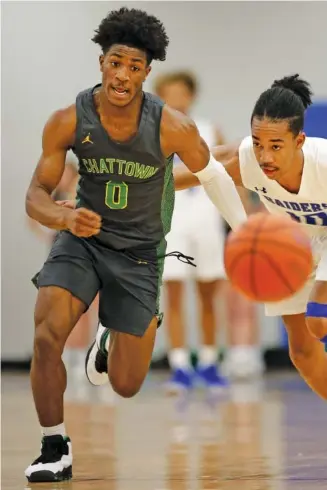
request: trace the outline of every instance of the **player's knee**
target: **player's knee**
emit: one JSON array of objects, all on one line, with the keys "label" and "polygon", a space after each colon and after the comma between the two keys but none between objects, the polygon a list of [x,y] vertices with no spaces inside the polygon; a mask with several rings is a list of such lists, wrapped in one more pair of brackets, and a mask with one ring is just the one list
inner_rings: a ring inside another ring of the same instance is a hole
[{"label": "player's knee", "polygon": [[311,352],[313,351],[303,348],[299,347],[301,346],[294,347],[290,346],[289,352],[290,358],[292,362],[295,367],[300,368],[311,356]]},{"label": "player's knee", "polygon": [[44,321],[36,325],[36,328],[34,340],[34,355],[35,359],[42,361],[50,361],[52,362],[60,360],[64,346],[64,343],[61,339],[55,332],[60,330],[56,329],[54,325],[49,325],[49,323]]},{"label": "player's knee", "polygon": [[307,306],[306,319],[306,324],[309,331],[314,337],[320,340],[324,343],[327,343],[327,305],[313,302],[309,302]]},{"label": "player's knee", "polygon": [[112,387],[115,392],[124,398],[131,398],[135,396],[139,391],[141,387],[142,383],[140,383],[136,380],[121,373],[112,373],[108,372],[109,378]]},{"label": "player's knee", "polygon": [[306,320],[307,327],[310,333],[315,337],[320,340],[327,336],[327,318],[323,318],[307,317]]},{"label": "player's knee", "polygon": [[316,342],[313,338],[309,337],[309,342],[308,339],[308,335],[304,336],[298,336],[293,334],[289,336],[289,352],[290,358],[294,365],[297,367],[307,360],[312,357],[312,353],[314,352]]}]

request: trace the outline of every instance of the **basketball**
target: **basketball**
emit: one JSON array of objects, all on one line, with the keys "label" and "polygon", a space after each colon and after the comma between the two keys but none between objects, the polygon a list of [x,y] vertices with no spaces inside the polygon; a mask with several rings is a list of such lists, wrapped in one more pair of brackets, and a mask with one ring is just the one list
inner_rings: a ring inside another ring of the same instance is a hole
[{"label": "basketball", "polygon": [[262,213],[258,213],[253,215],[238,229],[230,233],[226,241],[224,253],[224,258],[226,273],[233,286],[251,300],[262,302],[274,302],[283,300],[291,296],[304,286],[313,268],[313,260],[310,239],[300,224],[288,217]]}]

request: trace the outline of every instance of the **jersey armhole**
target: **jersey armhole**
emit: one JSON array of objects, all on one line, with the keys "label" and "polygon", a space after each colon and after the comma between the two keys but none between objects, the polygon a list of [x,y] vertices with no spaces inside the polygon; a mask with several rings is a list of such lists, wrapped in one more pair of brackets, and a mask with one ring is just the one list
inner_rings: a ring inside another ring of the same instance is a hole
[{"label": "jersey armhole", "polygon": [[78,98],[82,95],[78,94],[75,105],[76,115],[76,121],[75,136],[74,141],[71,147],[71,149],[76,156],[76,150],[78,146],[78,143],[83,139],[82,134],[83,136],[83,119],[85,118],[78,117],[78,112],[77,110]]},{"label": "jersey armhole", "polygon": [[158,124],[155,131],[155,140],[157,148],[158,153],[166,163],[171,157],[174,157],[174,153],[167,157],[164,155],[161,146],[161,139],[160,141],[161,129],[162,119],[163,109],[165,105],[164,103],[163,105],[159,106],[159,119]]}]

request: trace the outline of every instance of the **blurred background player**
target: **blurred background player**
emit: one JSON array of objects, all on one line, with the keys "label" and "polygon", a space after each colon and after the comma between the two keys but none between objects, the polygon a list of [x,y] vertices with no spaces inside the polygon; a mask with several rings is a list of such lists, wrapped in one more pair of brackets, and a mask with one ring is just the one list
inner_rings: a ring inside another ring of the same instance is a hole
[{"label": "blurred background player", "polygon": [[[85,370],[84,366],[86,353],[92,334],[93,317],[95,316],[94,310],[97,304],[97,298],[92,307],[81,318],[73,331],[68,338],[63,355],[63,359],[67,369],[75,380],[81,380],[85,378]],[[67,158],[65,169],[61,180],[54,193],[54,199],[57,201],[62,201],[75,199],[78,176],[77,163],[74,158]],[[39,239],[47,244],[50,249],[56,235],[56,231],[45,227],[31,218],[27,217],[27,223],[29,228]]]},{"label": "blurred background player", "polygon": [[[223,372],[228,378],[245,379],[256,377],[261,375],[265,368],[262,352],[258,314],[256,305],[234,289],[230,282],[227,280],[224,287],[227,322],[226,340],[228,345],[225,356],[223,366]],[[261,204],[259,198],[252,192],[242,188],[237,187],[244,206],[248,215],[259,211],[263,212],[264,208]],[[230,226],[225,222],[226,234],[230,232]]]},{"label": "blurred background player", "polygon": [[[223,250],[226,231],[230,229],[201,188],[194,188],[176,193],[172,229],[167,238],[168,251],[181,250],[185,253],[194,257],[197,266],[194,270],[182,262],[174,263],[166,261],[163,278],[166,290],[166,300],[167,330],[170,347],[168,358],[172,374],[168,385],[170,392],[193,387],[194,375],[191,365],[186,333],[183,302],[186,281],[193,274],[196,280],[196,288],[200,310],[200,323],[202,344],[199,349],[199,361],[197,373],[206,386],[213,388],[226,386],[226,382],[220,374],[218,367],[217,317],[215,303],[217,291],[224,295],[226,304],[227,336],[229,347],[224,365],[224,373],[230,377],[245,378],[263,373],[263,363],[259,346],[259,329],[255,305],[236,292],[230,284],[224,280]],[[169,106],[186,114],[190,114],[198,94],[198,82],[194,74],[188,71],[172,71],[158,77],[155,84],[155,91]],[[201,135],[209,147],[224,144],[225,140],[221,131],[211,122],[205,119],[194,118]],[[239,189],[242,200],[248,212],[254,212],[258,206],[255,195],[243,189]],[[183,165],[179,158],[175,157],[174,165]]]},{"label": "blurred background player", "polygon": [[[191,276],[195,279],[200,311],[201,339],[202,343],[199,350],[197,374],[207,387],[225,387],[226,382],[220,375],[218,368],[217,323],[215,311],[215,294],[221,289],[224,276],[223,256],[224,236],[224,221],[203,190],[194,188],[176,193],[174,212],[171,231],[167,238],[167,252],[181,250],[186,254],[194,257],[197,267],[193,268],[182,262],[166,261],[163,278],[165,282],[167,330],[170,347],[168,355],[172,376],[168,385],[170,391],[193,388],[194,373],[191,366],[189,350],[187,346],[183,301],[186,280]],[[198,81],[192,73],[185,71],[165,73],[157,79],[155,85],[155,93],[171,107],[185,114],[190,114],[198,92]],[[200,133],[209,147],[225,143],[221,132],[210,121],[194,118]],[[184,165],[175,155],[174,165]]]},{"label": "blurred background player", "polygon": [[[251,115],[251,136],[244,139],[240,145],[231,146],[229,155],[226,147],[213,149],[213,153],[216,159],[221,158],[235,185],[245,187],[257,193],[269,213],[287,215],[300,224],[309,236],[311,242],[314,265],[305,285],[291,296],[276,302],[272,301],[265,303],[266,316],[282,317],[288,334],[290,359],[308,385],[322,398],[327,399],[326,381],[327,373],[327,359],[325,349],[327,345],[327,267],[326,229],[327,217],[326,209],[327,155],[327,139],[306,137],[303,130],[305,110],[312,104],[312,91],[309,83],[296,74],[274,81],[270,88],[263,92],[257,100]],[[174,175],[176,189],[186,189],[195,180],[190,172],[187,178],[184,171]]]}]

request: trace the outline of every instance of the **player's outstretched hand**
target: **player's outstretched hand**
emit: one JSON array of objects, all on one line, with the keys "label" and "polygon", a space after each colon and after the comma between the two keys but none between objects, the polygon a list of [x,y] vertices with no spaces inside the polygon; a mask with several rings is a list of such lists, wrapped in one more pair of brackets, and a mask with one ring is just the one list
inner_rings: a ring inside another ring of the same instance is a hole
[{"label": "player's outstretched hand", "polygon": [[74,235],[81,237],[88,237],[96,235],[100,232],[101,224],[101,217],[96,213],[92,211],[85,208],[72,209],[66,208],[65,211],[65,220],[66,228],[71,231]]}]

